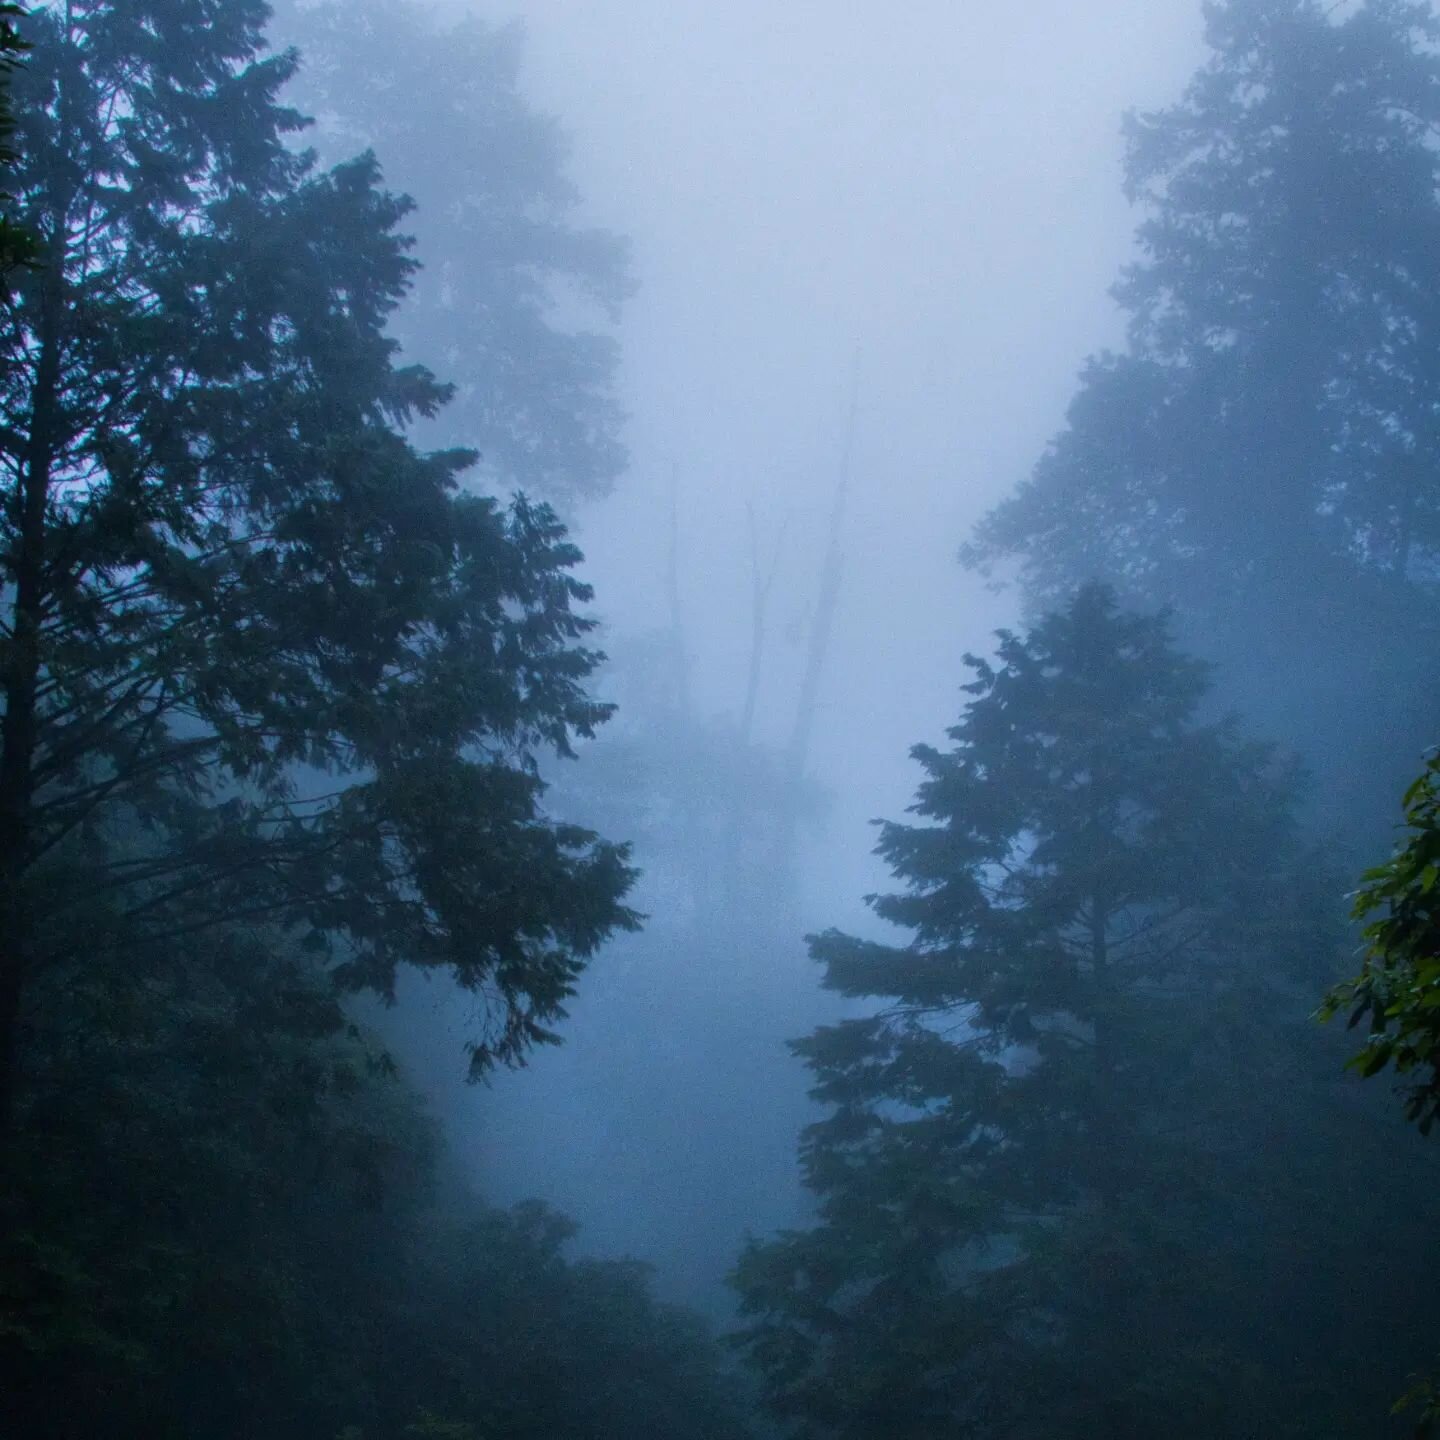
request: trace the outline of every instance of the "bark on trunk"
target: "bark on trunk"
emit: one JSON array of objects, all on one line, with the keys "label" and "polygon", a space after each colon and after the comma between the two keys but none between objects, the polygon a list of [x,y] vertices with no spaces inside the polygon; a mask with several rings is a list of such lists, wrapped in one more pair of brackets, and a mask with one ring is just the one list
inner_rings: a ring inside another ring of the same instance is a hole
[{"label": "bark on trunk", "polygon": [[41,640],[47,602],[46,519],[57,425],[61,364],[61,323],[63,311],[63,229],[58,225],[46,259],[47,268],[42,297],[40,343],[24,471],[16,501],[18,525],[12,561],[15,589],[11,619],[11,647],[3,679],[5,709],[0,721],[0,1147],[7,1148],[14,1121],[20,1062],[20,1025],[26,979],[33,962],[25,890],[32,845],[32,808],[36,754],[39,741],[37,696],[42,667]]}]

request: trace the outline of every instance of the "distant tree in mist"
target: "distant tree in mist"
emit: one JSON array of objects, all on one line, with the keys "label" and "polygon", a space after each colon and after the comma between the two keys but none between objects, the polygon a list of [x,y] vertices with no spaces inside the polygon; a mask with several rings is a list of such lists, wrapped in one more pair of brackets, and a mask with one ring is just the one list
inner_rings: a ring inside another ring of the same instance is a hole
[{"label": "distant tree in mist", "polygon": [[1358,1299],[1373,1280],[1351,1237],[1398,1218],[1418,1171],[1329,1080],[1335,1062],[1307,1022],[1308,998],[1333,970],[1342,932],[1328,921],[1324,867],[1304,852],[1291,818],[1294,778],[1271,749],[1244,740],[1231,724],[1202,722],[1206,668],[1175,650],[1164,620],[1122,613],[1108,590],[1093,585],[1024,635],[1003,633],[995,663],[972,659],[971,698],[946,750],[916,748],[924,776],[909,824],[884,824],[878,848],[904,888],[870,901],[878,917],[913,933],[904,946],[827,932],[810,940],[829,987],[869,1010],[795,1043],[828,1115],[805,1131],[800,1158],[819,1213],[814,1227],[749,1245],[734,1274],[744,1320],[737,1340],[759,1372],[770,1408],[800,1436],[863,1440],[971,1437],[1350,1436],[1379,1431],[1397,1377],[1396,1343],[1424,1318],[1432,1276],[1396,1276],[1391,1293]]},{"label": "distant tree in mist", "polygon": [[620,901],[632,877],[622,849],[544,816],[535,754],[589,735],[608,713],[584,688],[594,665],[575,550],[550,509],[520,500],[508,507],[462,488],[472,451],[419,452],[403,435],[411,421],[438,413],[451,392],[422,367],[399,366],[386,327],[417,271],[400,228],[409,206],[384,190],[370,155],[323,170],[291,144],[303,121],[277,99],[296,61],[263,52],[261,0],[139,0],[41,9],[26,25],[37,48],[14,82],[19,114],[15,217],[39,236],[37,264],[18,273],[0,324],[8,358],[0,385],[0,704],[0,1114],[5,1110],[26,1025],[25,992],[56,955],[50,938],[77,904],[108,895],[121,907],[117,942],[140,946],[237,918],[280,923],[332,958],[337,980],[388,993],[399,964],[444,967],[481,1000],[473,1066],[514,1058],[547,1035],[588,955],[631,916]]},{"label": "distant tree in mist", "polygon": [[423,0],[326,0],[313,4],[284,0],[277,6],[276,33],[301,51],[301,65],[288,93],[319,121],[313,140],[327,157],[341,158],[369,146],[377,150],[389,181],[414,199],[417,209],[408,219],[423,267],[392,325],[408,356],[439,368],[457,387],[449,405],[421,433],[477,449],[486,486],[568,502],[605,493],[624,470],[623,415],[614,392],[619,346],[594,323],[612,321],[632,289],[626,242],[578,221],[579,195],[566,174],[569,143],[557,121],[532,109],[519,87],[524,34],[517,24],[496,28],[474,15],[454,16]]},{"label": "distant tree in mist", "polygon": [[1089,361],[1063,429],[1027,481],[983,522],[967,556],[983,566],[1017,559],[1027,593],[1041,606],[1087,578],[1106,578],[1146,603],[1175,605],[1184,636],[1223,665],[1222,692],[1304,749],[1336,792],[1345,823],[1381,821],[1397,763],[1433,741],[1433,675],[1440,649],[1440,217],[1440,23],[1428,4],[1378,0],[1342,7],[1316,0],[1220,0],[1205,7],[1209,57],[1177,104],[1127,121],[1126,192],[1142,208],[1137,257],[1113,291],[1129,320],[1129,346]]}]

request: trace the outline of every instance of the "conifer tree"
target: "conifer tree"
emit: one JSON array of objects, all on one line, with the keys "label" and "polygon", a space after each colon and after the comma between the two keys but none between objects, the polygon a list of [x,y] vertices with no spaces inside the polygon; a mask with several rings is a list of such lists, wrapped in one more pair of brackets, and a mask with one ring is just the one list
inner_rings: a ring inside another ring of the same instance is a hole
[{"label": "conifer tree", "polygon": [[9,1109],[27,984],[48,961],[47,936],[78,898],[117,897],[130,943],[250,917],[286,924],[333,957],[339,979],[388,992],[397,964],[444,966],[480,998],[477,1069],[545,1038],[589,952],[629,916],[620,901],[630,878],[623,851],[544,816],[534,754],[589,733],[608,713],[583,688],[593,665],[574,550],[551,511],[519,499],[509,508],[461,487],[470,451],[417,452],[403,427],[443,406],[450,391],[419,365],[399,366],[386,323],[416,271],[400,228],[408,203],[386,192],[370,154],[325,171],[292,143],[304,122],[277,99],[296,57],[265,52],[262,0],[80,0],[33,16],[34,57],[18,77],[17,217],[39,237],[39,253],[0,318],[7,362],[0,386],[0,948],[0,1117]]},{"label": "conifer tree", "polygon": [[912,933],[903,946],[829,931],[810,940],[829,986],[868,1010],[795,1044],[829,1113],[805,1132],[801,1162],[819,1211],[815,1227],[747,1248],[735,1274],[745,1320],[740,1341],[761,1373],[771,1407],[803,1436],[862,1440],[970,1437],[1339,1436],[1365,1432],[1385,1410],[1387,1390],[1338,1373],[1357,1273],[1342,1254],[1355,1173],[1336,1163],[1335,1126],[1363,1147],[1365,1131],[1333,1097],[1290,1126],[1282,1111],[1313,1072],[1308,996],[1336,950],[1337,929],[1324,923],[1324,875],[1303,867],[1290,817],[1294,777],[1274,752],[1200,716],[1206,669],[1172,647],[1165,620],[1121,613],[1110,591],[1093,585],[1026,635],[1002,634],[996,663],[972,659],[971,699],[945,751],[919,746],[918,824],[884,824],[878,848],[904,888],[870,900],[877,916]]},{"label": "conifer tree", "polygon": [[1353,827],[1358,812],[1380,824],[1436,720],[1430,679],[1440,647],[1434,600],[1440,541],[1440,362],[1440,246],[1440,159],[1432,140],[1440,119],[1440,24],[1429,4],[1387,0],[1336,6],[1320,0],[1216,0],[1205,7],[1209,57],[1176,105],[1127,120],[1126,193],[1141,209],[1136,258],[1114,290],[1130,326],[1127,347],[1088,362],[1063,429],[1028,480],[984,521],[967,555],[980,565],[1017,558],[1031,598],[1045,605],[1087,579],[1103,578],[1147,606],[1173,605],[1185,642],[1224,666],[1222,687],[1259,725],[1301,748],[1337,798],[1335,816]]},{"label": "conifer tree", "polygon": [[427,0],[280,0],[274,29],[301,52],[302,62],[288,93],[319,118],[313,140],[323,154],[341,157],[361,147],[375,147],[391,180],[415,198],[416,253],[424,268],[395,318],[394,331],[409,354],[440,357],[456,391],[452,401],[421,431],[435,443],[474,446],[486,485],[568,503],[605,494],[624,470],[623,413],[614,392],[619,346],[606,330],[633,289],[624,239],[578,221],[579,195],[566,172],[570,141],[556,120],[528,104],[521,86],[524,35],[518,23],[496,27],[474,13],[459,14]]}]

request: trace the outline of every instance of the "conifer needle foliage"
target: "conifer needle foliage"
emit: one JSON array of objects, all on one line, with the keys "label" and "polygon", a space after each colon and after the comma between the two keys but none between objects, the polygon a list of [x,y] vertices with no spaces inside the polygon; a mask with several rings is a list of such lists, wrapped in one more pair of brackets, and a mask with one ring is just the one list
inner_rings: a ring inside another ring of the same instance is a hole
[{"label": "conifer needle foliage", "polygon": [[13,1074],[26,984],[47,961],[45,934],[78,891],[117,895],[132,943],[247,917],[283,923],[332,953],[342,981],[388,992],[399,964],[445,968],[484,1001],[472,1055],[477,1071],[545,1039],[589,953],[630,915],[620,902],[631,878],[623,849],[544,816],[535,756],[591,734],[609,711],[585,690],[594,663],[575,548],[546,506],[472,494],[462,481],[473,452],[417,450],[406,431],[445,405],[450,389],[419,364],[400,364],[386,327],[418,268],[403,230],[409,202],[387,191],[369,152],[325,170],[297,142],[306,122],[278,98],[298,59],[265,49],[261,0],[78,0],[38,10],[26,28],[35,53],[17,81],[16,217],[38,237],[37,264],[21,273],[3,313],[0,454],[0,1062]]},{"label": "conifer needle foliage", "polygon": [[[795,1043],[826,1114],[804,1133],[800,1159],[818,1211],[815,1226],[748,1247],[735,1273],[744,1320],[737,1340],[761,1373],[770,1407],[802,1436],[865,1440],[964,1437],[1344,1436],[1386,1410],[1386,1391],[1339,1381],[1328,1358],[1344,1350],[1356,1275],[1331,1249],[1357,1214],[1336,1166],[1335,1103],[1319,1089],[1334,1059],[1317,1055],[1306,1000],[1342,938],[1323,896],[1330,876],[1303,850],[1291,813],[1297,777],[1274,751],[1203,715],[1207,669],[1173,647],[1165,619],[1123,613],[1106,587],[1089,586],[1026,634],[1002,633],[995,661],[971,658],[970,700],[945,749],[915,748],[923,777],[909,823],[882,824],[878,851],[902,885],[869,901],[876,915],[910,935],[903,944],[827,931],[809,940],[826,979],[859,1013]],[[1317,1349],[1266,1346],[1271,1327],[1297,1328],[1282,1299],[1292,1285],[1308,1286],[1306,1328]],[[1303,1123],[1285,1118],[1300,1094]]]}]

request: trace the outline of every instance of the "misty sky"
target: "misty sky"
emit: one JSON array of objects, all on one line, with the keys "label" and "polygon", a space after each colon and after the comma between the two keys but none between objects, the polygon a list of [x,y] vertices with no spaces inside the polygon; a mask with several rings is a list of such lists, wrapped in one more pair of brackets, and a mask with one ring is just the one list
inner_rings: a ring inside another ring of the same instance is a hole
[{"label": "misty sky", "polygon": [[[938,738],[959,713],[963,652],[989,649],[992,628],[1012,621],[1014,601],[960,570],[954,555],[976,519],[1027,472],[1062,418],[1083,356],[1122,337],[1108,289],[1128,252],[1134,219],[1120,191],[1121,114],[1174,100],[1201,56],[1199,0],[853,3],[813,0],[534,0],[474,7],[490,23],[520,17],[529,33],[524,81],[530,101],[558,116],[575,140],[571,172],[585,197],[584,220],[631,236],[639,289],[620,330],[632,469],[615,494],[578,518],[609,650],[622,657],[627,635],[669,623],[664,583],[671,472],[678,473],[682,580],[695,692],[709,713],[740,712],[749,640],[748,500],[768,546],[787,523],[784,558],[775,588],[759,721],[761,737],[783,744],[791,722],[858,352],[858,416],[844,578],[812,761],[831,798],[824,834],[812,842],[803,878],[803,928],[875,929],[860,897],[886,883],[866,821],[903,812],[917,780],[908,747]],[[695,1096],[677,1096],[675,1123],[620,1114],[625,1066],[656,1088],[694,1086],[680,1062],[626,1054],[586,1020],[587,993],[605,984],[603,956],[583,987],[563,1046],[481,1096],[455,1097],[449,1116],[486,1151],[480,1169],[499,1199],[540,1193],[582,1220],[586,1246],[658,1258],[662,1291],[688,1239],[682,1209],[708,1201],[704,1164],[726,1163],[715,1136],[693,1136]],[[799,1102],[805,1079],[782,1045],[825,1013],[798,930],[774,980],[775,1064],[765,1097],[742,1077],[714,1077],[720,1110]],[[740,1163],[773,1171],[732,1201],[757,1228],[790,1221],[795,1128],[786,1117]],[[627,1148],[697,1146],[717,1152],[670,1176],[663,1158],[639,1156],[631,1189],[620,1172]],[[688,1040],[658,1011],[640,1032],[683,1048]]]},{"label": "misty sky", "polygon": [[1134,218],[1120,193],[1120,115],[1173,100],[1201,56],[1199,0],[1028,0],[906,0],[898,6],[830,0],[529,0],[473,6],[488,21],[520,17],[528,30],[526,85],[534,102],[558,115],[574,138],[573,174],[586,198],[586,219],[632,236],[639,290],[621,331],[633,467],[619,494],[586,518],[582,531],[601,610],[621,627],[663,622],[662,558],[656,539],[673,463],[679,467],[684,590],[698,692],[712,709],[739,711],[748,638],[747,498],[768,537],[791,515],[770,638],[761,721],[778,740],[789,725],[857,350],[861,392],[844,578],[815,765],[838,792],[819,921],[850,921],[859,891],[876,883],[864,820],[906,804],[915,778],[905,752],[955,718],[961,654],[1010,617],[1010,603],[958,569],[953,554],[974,520],[1025,473],[1060,422],[1083,355],[1120,337],[1108,289],[1127,252]]}]

